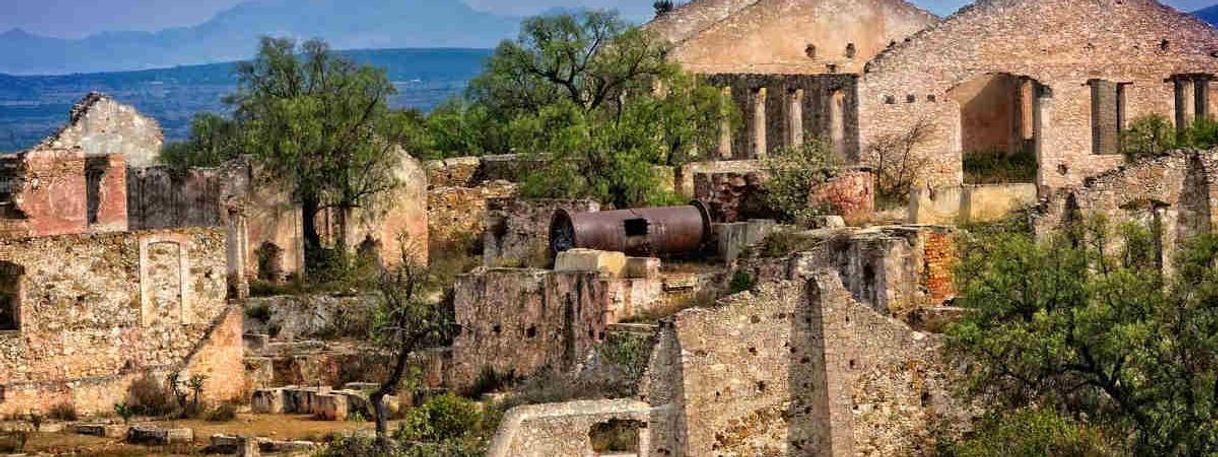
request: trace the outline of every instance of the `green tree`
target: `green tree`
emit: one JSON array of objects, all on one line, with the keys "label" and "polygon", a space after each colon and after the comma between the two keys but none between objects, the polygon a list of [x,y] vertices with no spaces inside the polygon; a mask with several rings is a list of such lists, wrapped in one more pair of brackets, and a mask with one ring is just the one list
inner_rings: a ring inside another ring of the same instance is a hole
[{"label": "green tree", "polygon": [[243,153],[244,147],[241,136],[241,131],[237,123],[223,116],[213,113],[199,113],[192,120],[190,137],[185,141],[166,143],[160,157],[161,162],[174,168],[183,169],[193,167],[215,167]]},{"label": "green tree", "polygon": [[683,74],[675,64],[665,61],[666,45],[650,33],[627,25],[614,13],[590,12],[574,15],[540,17],[526,20],[519,38],[501,44],[489,61],[486,72],[472,82],[469,94],[473,103],[485,106],[491,116],[507,124],[508,146],[544,164],[524,179],[523,194],[535,197],[593,197],[620,207],[671,202],[673,197],[663,190],[663,177],[657,167],[679,165],[714,149],[722,123],[733,120],[731,105],[720,90],[701,84],[695,77]]},{"label": "green tree", "polygon": [[380,301],[374,319],[371,336],[373,341],[394,355],[390,373],[378,389],[370,395],[370,402],[374,405],[377,442],[383,446],[388,446],[388,413],[384,400],[386,396],[399,394],[399,388],[408,372],[410,357],[417,350],[447,344],[455,327],[455,321],[450,309],[428,299],[428,293],[437,290],[436,277],[424,266],[417,263],[411,251],[415,248],[409,240],[402,238],[399,266],[384,272],[379,281]]},{"label": "green tree", "polygon": [[1059,411],[1124,442],[1136,455],[1207,455],[1218,452],[1218,337],[1218,265],[1218,239],[1205,235],[1181,250],[1173,277],[1163,275],[1154,230],[1130,226],[1115,231],[1101,220],[1091,220],[1074,230],[1051,235],[1041,242],[1024,233],[999,233],[968,244],[957,276],[961,279],[958,304],[967,310],[964,319],[949,328],[949,347],[953,353],[971,362],[969,392],[1000,413],[1035,406]]},{"label": "green tree", "polygon": [[397,145],[410,140],[418,114],[391,110],[386,101],[397,91],[382,70],[357,64],[333,53],[323,41],[313,40],[298,46],[294,40],[263,38],[257,58],[237,65],[238,90],[225,100],[235,108],[235,119],[246,137],[249,149],[268,177],[290,186],[301,205],[306,249],[315,253],[320,247],[320,237],[314,220],[326,208],[335,208],[339,227],[337,241],[338,249],[345,250],[349,245],[345,238],[352,211],[357,208],[371,208],[390,190],[399,184],[393,172],[406,152]]},{"label": "green tree", "polygon": [[813,206],[811,192],[815,184],[826,181],[834,176],[841,160],[822,142],[812,141],[795,148],[788,148],[778,151],[763,161],[768,177],[764,184],[765,202],[788,221],[802,224],[807,222],[813,217],[826,213],[826,208]]}]

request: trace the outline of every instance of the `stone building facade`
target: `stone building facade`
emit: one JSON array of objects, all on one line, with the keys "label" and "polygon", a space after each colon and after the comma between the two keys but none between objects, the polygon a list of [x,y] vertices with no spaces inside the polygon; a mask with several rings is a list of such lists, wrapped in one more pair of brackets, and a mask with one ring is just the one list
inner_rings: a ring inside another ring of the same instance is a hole
[{"label": "stone building facade", "polygon": [[112,411],[114,404],[125,401],[130,382],[151,372],[159,381],[166,372],[179,371],[186,377],[196,374],[209,376],[203,392],[208,402],[236,399],[244,392],[240,309],[231,307],[227,301],[225,245],[225,233],[219,229],[184,229],[180,230],[82,234],[0,240],[0,283],[4,283],[0,296],[0,332],[0,415],[23,414],[31,410],[45,412],[64,402],[87,414]]},{"label": "stone building facade", "polygon": [[925,182],[931,185],[960,185],[962,178],[962,156],[985,150],[1013,152],[1031,150],[1039,164],[1036,182],[1042,189],[1080,186],[1085,178],[1122,165],[1120,136],[1131,120],[1156,113],[1186,124],[1213,111],[1209,81],[1218,70],[1218,30],[1191,16],[1151,0],[983,0],[890,48],[871,61],[859,83],[860,144],[866,149],[887,136],[904,134],[920,122],[932,126],[934,135],[917,148],[929,161]]},{"label": "stone building facade", "polygon": [[43,141],[36,149],[83,149],[88,157],[122,155],[128,165],[136,167],[152,166],[157,163],[163,143],[163,133],[155,120],[139,113],[134,107],[120,103],[106,95],[94,92],[81,99],[71,110],[68,123],[55,134]]}]

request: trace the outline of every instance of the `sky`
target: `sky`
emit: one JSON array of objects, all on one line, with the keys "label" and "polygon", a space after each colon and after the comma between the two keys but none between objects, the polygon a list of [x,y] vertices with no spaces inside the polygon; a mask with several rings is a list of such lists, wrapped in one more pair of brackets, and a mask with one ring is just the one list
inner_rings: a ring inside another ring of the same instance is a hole
[{"label": "sky", "polygon": [[[149,31],[178,26],[194,25],[205,21],[217,13],[244,0],[0,0],[0,31],[17,28],[41,35],[68,38],[77,38],[104,31]],[[518,16],[525,16],[556,7],[572,7],[617,8],[630,17],[644,15],[650,7],[652,0],[464,0],[476,9]],[[917,4],[939,15],[947,15],[965,3],[965,0],[912,0]],[[1196,10],[1218,2],[1218,0],[1167,0],[1167,3],[1186,11]]]}]

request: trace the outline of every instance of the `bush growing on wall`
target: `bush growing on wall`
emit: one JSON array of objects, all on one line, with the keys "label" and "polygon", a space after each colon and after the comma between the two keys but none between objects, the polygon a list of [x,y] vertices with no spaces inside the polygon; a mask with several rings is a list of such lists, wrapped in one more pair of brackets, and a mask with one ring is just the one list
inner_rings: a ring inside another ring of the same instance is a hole
[{"label": "bush growing on wall", "polygon": [[822,142],[813,141],[798,147],[779,150],[762,162],[768,177],[764,184],[765,200],[768,206],[783,216],[786,221],[801,224],[808,222],[811,218],[825,214],[828,209],[822,206],[814,206],[811,201],[813,187],[818,183],[823,183],[835,175],[841,160]]},{"label": "bush growing on wall", "polygon": [[885,207],[905,205],[914,186],[919,183],[929,164],[929,160],[917,152],[917,148],[932,139],[937,133],[935,125],[926,119],[921,119],[904,132],[879,136],[867,146],[864,152],[864,162],[873,168],[876,178],[876,192],[879,205]]},{"label": "bush growing on wall", "polygon": [[1166,116],[1155,114],[1134,119],[1122,134],[1121,139],[1122,151],[1130,161],[1143,157],[1160,155],[1170,150],[1187,148],[1208,149],[1218,145],[1218,122],[1212,118],[1199,119],[1182,130],[1178,130],[1172,121]]}]

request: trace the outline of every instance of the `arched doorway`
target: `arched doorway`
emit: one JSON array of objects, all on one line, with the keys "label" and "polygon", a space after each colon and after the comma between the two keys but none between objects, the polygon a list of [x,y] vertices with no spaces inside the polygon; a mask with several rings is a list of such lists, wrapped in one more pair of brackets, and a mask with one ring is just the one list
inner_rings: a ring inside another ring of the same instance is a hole
[{"label": "arched doorway", "polygon": [[960,126],[959,137],[965,184],[1031,183],[1036,181],[1039,152],[1040,126],[1038,120],[1041,96],[1047,92],[1046,87],[1032,78],[1005,73],[990,73],[975,77],[953,88],[947,93],[960,106]]}]

